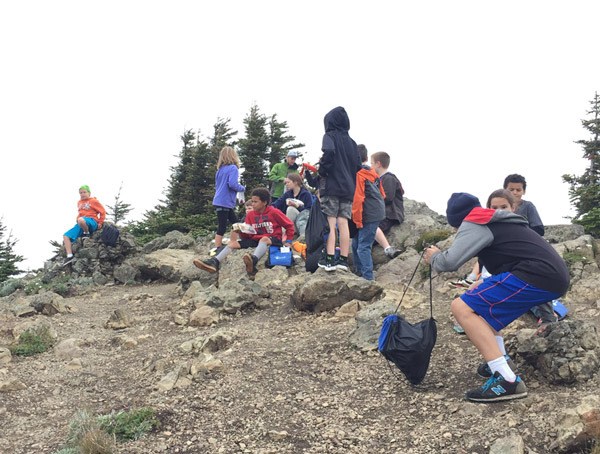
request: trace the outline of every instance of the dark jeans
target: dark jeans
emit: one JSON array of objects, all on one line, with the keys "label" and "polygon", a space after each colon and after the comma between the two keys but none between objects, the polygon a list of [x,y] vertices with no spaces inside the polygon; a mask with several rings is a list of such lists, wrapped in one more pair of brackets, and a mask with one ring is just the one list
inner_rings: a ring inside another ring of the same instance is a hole
[{"label": "dark jeans", "polygon": [[358,229],[356,234],[352,241],[352,246],[353,260],[358,274],[362,277],[368,280],[374,280],[373,270],[372,247],[379,222],[374,222],[364,223],[362,228]]}]

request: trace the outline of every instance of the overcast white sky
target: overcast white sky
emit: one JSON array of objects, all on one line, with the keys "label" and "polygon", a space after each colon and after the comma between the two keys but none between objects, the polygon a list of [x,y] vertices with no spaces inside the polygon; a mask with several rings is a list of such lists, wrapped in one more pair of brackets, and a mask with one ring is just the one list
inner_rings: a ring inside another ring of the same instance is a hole
[{"label": "overcast white sky", "polygon": [[27,258],[24,268],[37,268],[53,255],[49,240],[62,241],[62,234],[75,223],[78,186],[86,183],[103,204],[112,205],[122,180],[122,198],[136,209],[130,218],[137,219],[160,200],[181,145],[179,137],[186,128],[210,135],[217,117],[232,118],[232,126],[243,132],[242,120],[255,102],[264,113],[286,121],[312,163],[319,158],[324,114],[337,105],[345,106],[351,120],[350,136],[373,152],[386,151],[392,155],[392,169],[402,181],[408,198],[420,201],[443,215],[450,193],[467,190],[484,201],[509,173],[522,173],[529,183],[526,198],[535,203],[545,224],[559,224],[572,213],[562,174],[581,174],[587,165],[575,140],[589,138],[580,124],[600,83],[597,19],[600,15],[600,1],[510,1],[498,2],[437,0],[380,2],[334,1],[316,2],[80,1],[33,1],[3,2],[0,8],[0,163],[0,217],[19,241],[16,250]]}]

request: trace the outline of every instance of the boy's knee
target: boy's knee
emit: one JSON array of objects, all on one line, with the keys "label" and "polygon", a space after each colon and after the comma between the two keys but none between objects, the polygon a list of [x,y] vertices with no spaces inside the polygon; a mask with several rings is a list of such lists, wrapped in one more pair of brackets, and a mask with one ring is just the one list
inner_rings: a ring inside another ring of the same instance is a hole
[{"label": "boy's knee", "polygon": [[471,308],[460,298],[456,298],[452,301],[451,306],[451,311],[454,317],[457,318],[462,316],[468,313],[469,312],[473,312]]},{"label": "boy's knee", "polygon": [[260,243],[271,244],[271,241],[269,237],[262,237],[259,241]]}]

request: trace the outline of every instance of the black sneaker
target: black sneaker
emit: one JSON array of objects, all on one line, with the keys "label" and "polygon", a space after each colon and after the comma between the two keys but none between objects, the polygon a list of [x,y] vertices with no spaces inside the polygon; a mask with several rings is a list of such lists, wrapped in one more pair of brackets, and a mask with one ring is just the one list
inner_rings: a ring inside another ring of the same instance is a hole
[{"label": "black sneaker", "polygon": [[322,256],[318,263],[318,266],[324,269],[329,272],[334,271],[337,269],[336,265],[332,259],[326,256]]},{"label": "black sneaker", "polygon": [[66,257],[62,264],[63,267],[73,262],[75,258],[76,257],[72,256],[70,257]]},{"label": "black sneaker", "polygon": [[[479,365],[477,369],[477,373],[480,377],[484,378],[488,378],[492,376],[492,374],[491,370],[488,365],[487,362],[484,362]],[[517,373],[517,367],[513,360],[507,355],[505,355],[505,357],[509,366],[513,372]]]},{"label": "black sneaker", "polygon": [[199,268],[207,271],[211,273],[216,273],[219,269],[220,265],[219,261],[215,258],[208,258],[210,259],[202,260],[194,259],[193,262],[194,265]]},{"label": "black sneaker", "polygon": [[258,272],[258,270],[256,267],[257,261],[258,263],[258,258],[250,253],[246,253],[243,257],[243,259],[245,266],[246,271],[251,280],[254,280],[254,278]]},{"label": "black sneaker", "polygon": [[335,269],[342,271],[349,271],[349,267],[348,262],[346,257],[342,257],[340,256],[335,262]]},{"label": "black sneaker", "polygon": [[527,397],[527,389],[524,383],[519,376],[517,376],[515,382],[507,382],[502,375],[496,371],[494,375],[490,377],[482,387],[467,391],[465,398],[475,402],[490,402],[503,401]]},{"label": "black sneaker", "polygon": [[82,235],[83,238],[89,238],[91,236],[90,232],[83,232]]}]

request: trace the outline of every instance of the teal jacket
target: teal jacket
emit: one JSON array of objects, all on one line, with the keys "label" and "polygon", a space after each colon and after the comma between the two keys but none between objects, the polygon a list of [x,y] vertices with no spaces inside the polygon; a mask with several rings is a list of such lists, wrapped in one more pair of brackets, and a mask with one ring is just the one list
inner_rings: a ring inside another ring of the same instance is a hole
[{"label": "teal jacket", "polygon": [[298,165],[294,163],[292,166],[288,166],[287,162],[283,161],[275,164],[270,171],[268,178],[272,183],[271,186],[271,196],[273,200],[277,199],[284,193],[285,189],[284,180],[286,176],[290,173],[298,173]]}]

